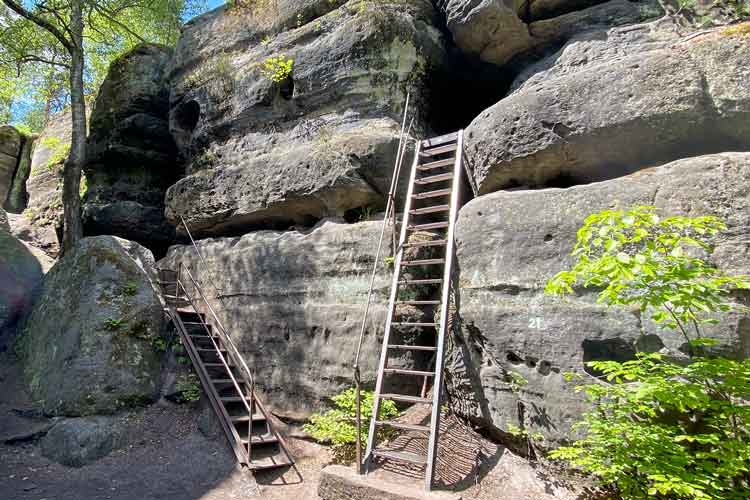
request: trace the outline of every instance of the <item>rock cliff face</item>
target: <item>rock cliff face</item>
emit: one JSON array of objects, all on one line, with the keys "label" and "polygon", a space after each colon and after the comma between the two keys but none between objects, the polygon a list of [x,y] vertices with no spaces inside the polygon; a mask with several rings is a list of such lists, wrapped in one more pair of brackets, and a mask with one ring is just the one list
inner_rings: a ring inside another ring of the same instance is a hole
[{"label": "rock cliff face", "polygon": [[0,200],[4,203],[12,186],[14,177],[18,164],[24,140],[23,135],[18,132],[14,127],[8,126],[2,126],[0,129]]},{"label": "rock cliff face", "polygon": [[[203,267],[195,249],[176,245],[159,265],[175,269],[179,263],[186,264],[212,300],[212,305],[242,352],[268,404],[276,414],[295,419],[307,418],[312,410],[320,408],[328,398],[351,385],[352,370],[377,242],[382,226],[377,222],[346,223],[326,220],[310,231],[258,231],[236,238],[221,238],[201,240],[198,245],[208,267]],[[375,283],[377,295],[374,302],[363,349],[362,378],[364,384],[374,384],[377,359],[383,332],[385,295],[388,291],[389,273],[381,262],[381,271]],[[412,366],[421,360],[407,357],[399,361],[405,366]]]},{"label": "rock cliff face", "polygon": [[718,32],[683,40],[672,31],[647,25],[619,28],[582,35],[521,78],[512,94],[480,115],[467,129],[466,149],[480,194],[517,186],[569,185],[613,178],[646,167],[689,156],[750,149],[750,89],[746,62],[750,56],[750,47],[745,40]]},{"label": "rock cliff face", "polygon": [[169,132],[168,120],[169,108],[169,88],[167,78],[167,66],[172,54],[171,49],[153,45],[142,45],[113,62],[99,92],[91,114],[87,163],[84,167],[88,187],[84,202],[84,230],[87,235],[110,234],[133,240],[162,253],[174,239],[174,228],[164,220],[164,194],[168,186],[174,183],[181,172],[176,147]]},{"label": "rock cliff face", "polygon": [[[685,159],[617,179],[564,189],[547,189],[528,191],[502,191],[474,199],[461,210],[457,229],[461,332],[448,364],[458,408],[493,430],[507,430],[511,424],[540,432],[553,442],[570,436],[570,426],[585,409],[582,396],[574,391],[575,382],[565,382],[565,372],[584,372],[584,362],[599,359],[628,360],[638,350],[684,352],[683,338],[668,332],[626,310],[607,309],[595,303],[595,294],[580,294],[565,301],[543,295],[545,281],[571,264],[570,252],[574,245],[576,231],[588,214],[601,210],[636,205],[655,205],[668,214],[717,216],[726,221],[729,230],[719,239],[710,260],[728,273],[743,274],[750,272],[750,249],[746,236],[750,228],[750,153],[726,153]],[[710,336],[721,339],[720,351],[733,357],[750,357],[750,315],[732,314],[710,329]],[[512,391],[511,371],[520,374],[529,382],[518,391]]]},{"label": "rock cliff face", "polygon": [[[166,200],[168,220],[177,224],[182,216],[197,235],[239,233],[259,227],[287,227],[293,223],[310,225],[325,215],[343,216],[349,209],[384,204],[397,141],[405,90],[411,91],[413,103],[425,104],[426,69],[442,62],[444,51],[435,11],[428,0],[409,1],[349,2],[339,7],[337,2],[281,2],[280,13],[295,3],[297,28],[276,31],[264,27],[260,10],[218,10],[187,24],[176,50],[171,101],[170,124],[180,150],[188,159],[188,175],[169,189]],[[274,81],[267,71],[280,68],[277,58],[294,64]],[[416,115],[415,130],[425,130],[424,116]]]},{"label": "rock cliff face", "polygon": [[19,343],[24,365],[24,374],[34,400],[40,400],[44,413],[54,415],[77,416],[113,412],[121,408],[152,401],[159,395],[160,357],[154,342],[161,335],[164,318],[161,303],[152,284],[154,258],[148,250],[135,243],[109,236],[85,238],[75,250],[63,257],[46,276],[42,292],[22,326]]}]

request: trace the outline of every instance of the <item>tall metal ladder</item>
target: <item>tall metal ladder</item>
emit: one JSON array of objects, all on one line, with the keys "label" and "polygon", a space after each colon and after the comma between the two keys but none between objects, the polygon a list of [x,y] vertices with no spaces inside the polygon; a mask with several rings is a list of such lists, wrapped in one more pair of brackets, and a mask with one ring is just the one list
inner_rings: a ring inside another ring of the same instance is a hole
[{"label": "tall metal ladder", "polygon": [[[443,380],[444,348],[449,312],[450,286],[454,249],[454,230],[461,192],[463,130],[455,133],[418,142],[409,182],[398,248],[394,260],[394,270],[382,349],[379,364],[365,458],[365,470],[368,471],[374,458],[407,462],[425,467],[425,484],[427,491],[432,488],[437,450],[440,414],[440,403]],[[428,433],[429,439],[426,456],[404,451],[378,448],[376,430],[381,426],[388,426],[395,429]],[[377,419],[383,399],[406,403],[431,405],[431,416],[429,426],[381,421]],[[434,367],[431,371],[411,370],[389,367],[389,354],[400,351],[434,351]],[[435,328],[437,333],[434,346],[391,343],[393,331],[402,327],[417,328]],[[440,307],[439,323],[414,323],[398,321],[398,304]],[[420,396],[402,394],[384,393],[384,378],[390,376],[415,377],[425,380]],[[440,298],[400,300],[399,289],[413,287],[440,286]],[[445,247],[443,258],[404,260],[405,248]],[[410,242],[409,235],[416,231],[444,231],[440,239]],[[419,279],[402,279],[403,273],[416,267],[432,271],[438,275]],[[427,396],[427,379],[432,379],[432,397]],[[447,219],[434,221],[442,215]]]},{"label": "tall metal ladder", "polygon": [[[178,334],[200,380],[203,388],[239,463],[253,470],[270,469],[292,465],[294,461],[287,451],[281,436],[273,426],[267,412],[255,393],[254,379],[243,358],[217,316],[200,286],[187,268],[180,266],[179,270],[158,269],[159,283],[166,306],[165,311]],[[191,285],[198,295],[191,295],[186,284]],[[210,314],[198,312],[197,304]]]}]

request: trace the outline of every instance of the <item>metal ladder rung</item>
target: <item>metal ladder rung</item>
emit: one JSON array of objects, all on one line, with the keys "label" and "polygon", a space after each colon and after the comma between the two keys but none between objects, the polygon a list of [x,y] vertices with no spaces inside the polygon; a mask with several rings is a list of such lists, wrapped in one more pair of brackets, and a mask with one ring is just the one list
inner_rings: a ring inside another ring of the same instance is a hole
[{"label": "metal ladder rung", "polygon": [[396,304],[413,305],[439,305],[441,302],[438,300],[407,300],[405,301],[397,301]]},{"label": "metal ladder rung", "polygon": [[447,240],[431,240],[427,241],[409,243],[405,243],[403,248],[411,248],[429,246],[443,246],[447,244]]},{"label": "metal ladder rung", "polygon": [[444,182],[453,179],[453,175],[452,171],[447,173],[441,174],[415,179],[415,184],[419,185],[423,185],[440,182]]},{"label": "metal ladder rung", "polygon": [[408,226],[408,231],[415,231],[435,229],[447,228],[450,223],[446,221],[447,222],[439,222]]},{"label": "metal ladder rung", "polygon": [[440,136],[426,139],[421,142],[422,146],[426,148],[433,147],[448,143],[455,142],[457,141],[459,134],[458,132],[454,132]]},{"label": "metal ladder rung", "polygon": [[391,450],[378,450],[376,449],[372,451],[373,455],[379,457],[388,459],[392,459],[409,462],[421,465],[425,465],[427,462],[427,458],[421,455],[409,452],[403,452]]},{"label": "metal ladder rung", "polygon": [[[213,384],[232,384],[234,380],[230,379],[210,379]],[[245,382],[240,380],[236,380],[238,384],[245,384]]]},{"label": "metal ladder rung", "polygon": [[434,279],[426,279],[406,280],[402,280],[398,281],[398,285],[410,285],[415,284],[413,285],[424,284],[439,284],[443,282],[442,278],[436,278]]},{"label": "metal ladder rung", "polygon": [[458,146],[456,143],[431,148],[420,151],[420,155],[425,157],[434,156],[445,153],[449,152],[456,151]]},{"label": "metal ladder rung", "polygon": [[447,166],[455,165],[455,158],[449,158],[445,159],[427,163],[418,166],[416,170],[422,171],[426,171]]},{"label": "metal ladder rung", "polygon": [[444,189],[419,193],[412,194],[412,198],[417,199],[423,199],[442,196],[446,196],[451,195],[452,191],[449,187],[448,189]]},{"label": "metal ladder rung", "polygon": [[389,344],[388,347],[389,349],[404,350],[432,351],[436,351],[436,347],[426,346],[405,345],[401,344]]},{"label": "metal ladder rung", "polygon": [[[233,422],[250,422],[250,415],[243,415],[241,416],[231,416],[230,419]],[[257,413],[253,415],[252,422],[265,421],[267,418],[261,413]]]},{"label": "metal ladder rung", "polygon": [[444,264],[446,260],[441,258],[439,259],[428,259],[409,261],[402,261],[401,264],[403,266],[416,266],[427,265]]},{"label": "metal ladder rung", "polygon": [[[223,367],[226,366],[222,363],[204,363],[202,364],[206,367]],[[231,363],[227,363],[227,364],[230,369],[232,368],[236,368],[236,365],[235,365]]]},{"label": "metal ladder rung", "polygon": [[409,326],[420,327],[437,326],[437,323],[431,322],[392,322],[391,325],[400,326]]},{"label": "metal ladder rung", "polygon": [[416,404],[426,404],[433,405],[433,400],[428,398],[424,398],[415,396],[403,395],[390,393],[380,394],[380,398],[409,403]]},{"label": "metal ladder rung", "polygon": [[401,374],[406,375],[421,376],[425,377],[434,376],[435,372],[422,371],[414,370],[403,369],[393,368],[386,368],[383,372],[394,374]]},{"label": "metal ladder rung", "polygon": [[[195,349],[199,352],[217,352],[217,350],[216,349],[210,348],[212,349],[201,348],[197,348]],[[225,349],[219,348],[218,351],[222,353],[227,353],[227,350]]]},{"label": "metal ladder rung", "polygon": [[376,421],[376,425],[387,426],[392,427],[398,429],[411,431],[430,432],[430,427],[423,425],[411,424],[389,421]]},{"label": "metal ladder rung", "polygon": [[[258,444],[265,444],[276,443],[280,440],[274,435],[265,435],[263,436],[253,436],[251,437],[253,445]],[[242,438],[240,442],[244,445],[248,444],[247,438]]]},{"label": "metal ladder rung", "polygon": [[220,396],[220,400],[224,402],[230,402],[228,403],[235,402],[250,401],[250,397],[248,396],[243,397],[237,396]]},{"label": "metal ladder rung", "polygon": [[443,212],[447,212],[451,209],[449,205],[435,205],[437,206],[427,207],[411,210],[410,213],[412,215],[420,215],[434,213]]}]

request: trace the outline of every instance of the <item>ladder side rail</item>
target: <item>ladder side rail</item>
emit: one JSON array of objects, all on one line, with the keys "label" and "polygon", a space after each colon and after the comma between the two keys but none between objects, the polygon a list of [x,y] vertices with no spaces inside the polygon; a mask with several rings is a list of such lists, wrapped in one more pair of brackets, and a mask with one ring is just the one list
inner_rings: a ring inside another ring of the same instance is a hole
[{"label": "ladder side rail", "polygon": [[428,492],[432,487],[437,450],[440,415],[440,403],[442,390],[445,338],[447,331],[449,308],[452,267],[455,259],[454,253],[455,249],[455,227],[460,200],[461,177],[463,158],[462,150],[463,146],[463,129],[458,133],[458,141],[452,186],[451,202],[449,219],[450,223],[448,230],[446,247],[444,277],[442,287],[442,302],[440,312],[440,322],[437,343],[437,347],[433,388],[433,405],[430,425],[431,429],[429,438],[427,464],[425,478],[425,485]]},{"label": "ladder side rail", "polygon": [[188,354],[206,392],[210,403],[219,420],[221,427],[230,443],[233,451],[240,464],[247,464],[249,461],[249,456],[246,451],[241,445],[241,439],[235,428],[227,423],[231,421],[225,407],[220,402],[219,397],[194,345],[180,317],[172,307],[168,306],[170,319],[175,326]]},{"label": "ladder side rail", "polygon": [[[240,396],[242,402],[249,414],[251,423],[253,415],[252,408],[248,404],[243,391],[242,391],[236,378],[220,349],[220,348],[202,316],[198,315],[200,322],[208,335],[211,342],[235,389]],[[179,283],[187,299],[190,303],[193,309],[197,311],[193,298],[181,282]],[[200,288],[195,281],[187,268],[185,268],[187,274],[200,294],[205,299]],[[248,445],[247,449],[248,459],[251,455],[251,448],[252,436],[250,432],[248,436]]]},{"label": "ladder side rail", "polygon": [[401,272],[401,264],[408,228],[409,216],[417,171],[417,167],[419,163],[421,147],[421,142],[416,142],[414,158],[408,186],[408,190],[406,198],[398,250],[395,257],[394,266],[394,272],[392,280],[383,344],[380,357],[373,403],[373,410],[369,427],[367,447],[365,457],[365,471],[369,469],[376,438],[375,433],[376,423],[379,412],[385,364],[388,356],[388,347],[390,343],[391,326],[395,310],[396,299],[399,287],[399,279]]}]

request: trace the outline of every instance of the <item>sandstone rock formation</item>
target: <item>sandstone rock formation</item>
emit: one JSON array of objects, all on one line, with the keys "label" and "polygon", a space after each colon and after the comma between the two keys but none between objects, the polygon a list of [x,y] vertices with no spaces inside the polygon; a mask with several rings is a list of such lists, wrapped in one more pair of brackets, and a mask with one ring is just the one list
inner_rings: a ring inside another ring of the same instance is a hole
[{"label": "sandstone rock formation", "polygon": [[480,195],[513,186],[563,186],[613,178],[646,167],[689,156],[750,148],[750,98],[746,62],[750,57],[750,47],[744,38],[725,35],[720,29],[702,36],[676,39],[673,32],[649,24],[582,35],[535,69],[536,73],[528,75],[512,94],[481,114],[467,129],[466,151]]},{"label": "sandstone rock formation", "polygon": [[[750,153],[726,153],[685,159],[609,181],[570,188],[499,192],[476,198],[461,209],[457,229],[461,331],[448,364],[454,402],[459,410],[489,428],[505,432],[523,423],[530,432],[541,431],[551,443],[570,436],[570,426],[585,408],[582,395],[573,391],[577,382],[565,382],[565,372],[584,372],[583,362],[596,359],[629,359],[638,350],[666,350],[675,353],[685,349],[682,337],[660,329],[646,318],[641,319],[627,310],[607,309],[595,303],[594,293],[585,293],[563,300],[543,295],[543,286],[550,277],[571,264],[570,254],[578,228],[588,214],[603,209],[644,204],[657,206],[666,214],[697,215],[715,214],[727,222],[728,230],[719,238],[711,259],[720,268],[735,275],[750,273],[750,251],[746,236],[750,230],[750,200],[747,195],[750,181]],[[725,317],[720,324],[709,329],[710,336],[721,339],[720,351],[734,357],[750,357],[750,316],[737,313]],[[529,384],[514,388],[511,371],[523,376]]]},{"label": "sandstone rock formation", "polygon": [[42,281],[44,269],[42,264],[29,248],[10,233],[5,211],[0,207],[0,330],[14,324],[30,306]]},{"label": "sandstone rock formation", "polygon": [[5,125],[0,127],[0,205],[4,204],[9,192],[10,192],[21,152],[24,136],[12,126]]},{"label": "sandstone rock formation", "polygon": [[[62,167],[69,151],[71,138],[71,121],[69,112],[63,112],[51,117],[47,125],[34,144],[30,174],[26,184],[28,195],[27,205],[23,214],[31,223],[35,227],[61,235],[62,227]],[[56,256],[59,251],[59,245],[49,252]]]},{"label": "sandstone rock formation", "polygon": [[26,187],[26,182],[30,174],[31,168],[31,159],[34,142],[38,136],[34,134],[31,136],[26,136],[22,135],[22,144],[20,149],[14,176],[6,197],[4,208],[9,211],[15,213],[20,213],[25,207],[28,200],[28,195]]},{"label": "sandstone rock formation", "polygon": [[[179,262],[187,265],[208,295],[220,299],[212,299],[212,305],[237,344],[252,371],[269,407],[277,414],[296,419],[306,418],[312,410],[319,409],[327,399],[351,385],[352,368],[377,242],[382,226],[377,222],[344,223],[326,220],[308,232],[288,231],[256,231],[237,238],[204,239],[197,243],[207,265],[206,269],[191,246],[174,246],[158,266],[176,269]],[[382,262],[376,284],[376,292],[362,354],[362,384],[374,384],[375,368],[382,339],[390,272]],[[404,358],[404,366],[413,365],[419,359]]]},{"label": "sandstone rock formation", "polygon": [[[411,91],[413,104],[424,103],[427,68],[440,62],[444,54],[441,34],[437,28],[436,13],[429,1],[350,2],[330,11],[335,2],[296,2],[299,27],[276,33],[264,27],[259,10],[219,10],[188,23],[176,49],[170,115],[171,130],[183,155],[188,159],[188,174],[167,191],[167,218],[176,225],[183,216],[196,235],[240,234],[254,228],[282,228],[294,223],[310,225],[326,215],[342,216],[350,209],[383,204],[395,153],[405,90]],[[294,61],[290,72],[275,82],[263,67],[278,68],[278,59]],[[424,130],[424,117],[416,116],[415,131]],[[281,2],[283,11],[294,2]]]},{"label": "sandstone rock formation", "polygon": [[25,212],[21,214],[7,214],[10,226],[10,231],[15,237],[34,250],[34,252],[40,252],[51,262],[56,259],[59,253],[59,243],[57,234],[54,228],[49,225],[35,224],[32,219],[31,212]]},{"label": "sandstone rock formation", "polygon": [[159,390],[160,357],[153,342],[161,335],[164,318],[161,303],[152,285],[153,257],[148,250],[135,243],[109,236],[84,238],[76,249],[63,257],[47,275],[41,294],[23,324],[20,341],[25,377],[34,399],[40,401],[45,414],[75,416],[114,412],[120,408],[155,400]]},{"label": "sandstone rock formation", "polygon": [[110,234],[136,241],[161,253],[174,240],[174,228],[164,220],[164,194],[168,186],[177,180],[180,170],[176,147],[169,132],[169,88],[167,80],[167,67],[173,51],[166,47],[145,44],[137,47],[113,62],[97,96],[91,115],[87,162],[84,168],[88,188],[84,202],[84,231],[86,235]]},{"label": "sandstone rock formation", "polygon": [[559,0],[526,2],[505,0],[444,0],[440,2],[449,29],[457,46],[467,53],[475,55],[488,62],[504,65],[522,56],[532,56],[551,46],[565,41],[575,33],[599,27],[616,26],[634,23],[658,14],[660,10],[655,2],[632,2],[625,0],[613,0],[606,2],[594,0]]}]

